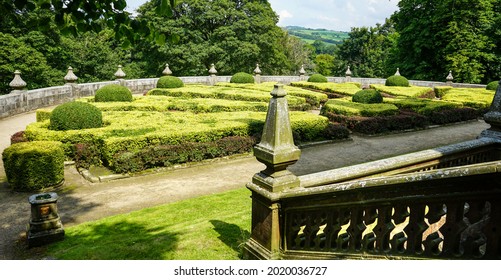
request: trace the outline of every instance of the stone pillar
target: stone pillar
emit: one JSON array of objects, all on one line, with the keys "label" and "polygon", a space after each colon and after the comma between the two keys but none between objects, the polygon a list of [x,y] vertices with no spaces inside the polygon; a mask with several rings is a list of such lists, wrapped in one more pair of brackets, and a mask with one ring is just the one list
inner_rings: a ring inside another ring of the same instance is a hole
[{"label": "stone pillar", "polygon": [[209,85],[214,86],[217,82],[217,76],[216,78],[217,71],[214,64],[211,64],[211,67],[208,72],[209,72]]},{"label": "stone pillar", "polygon": [[9,84],[9,86],[13,89],[11,92],[11,93],[27,91],[26,90],[27,83],[21,78],[21,73],[19,70],[15,70],[13,79]]},{"label": "stone pillar", "polygon": [[114,75],[117,81],[119,81],[120,85],[124,85],[124,78],[126,77],[126,73],[122,70],[122,65],[118,65],[118,68]]},{"label": "stone pillar", "polygon": [[400,71],[399,73],[399,69],[398,67],[394,75],[395,76],[401,76]]},{"label": "stone pillar", "polygon": [[278,84],[271,93],[272,97],[270,101],[262,135],[261,142],[254,147],[254,154],[259,161],[266,165],[266,169],[254,175],[247,188],[252,191],[252,216],[251,237],[245,246],[245,258],[252,259],[277,259],[281,257],[281,229],[280,200],[279,196],[281,192],[299,187],[299,178],[286,169],[300,158],[301,151],[294,145],[285,90],[282,85]]},{"label": "stone pillar", "polygon": [[261,73],[262,73],[259,67],[259,64],[256,64],[256,68],[254,70],[254,75],[255,83],[260,84],[261,82]]},{"label": "stone pillar", "polygon": [[304,65],[301,65],[301,70],[300,68],[299,73],[300,81],[304,81],[305,80],[305,76],[306,72],[304,68]]},{"label": "stone pillar", "polygon": [[348,66],[346,71],[345,74],[345,82],[351,82],[351,79],[352,73],[350,69],[350,66]]},{"label": "stone pillar", "polygon": [[446,78],[446,84],[449,86],[453,86],[453,79],[454,79],[452,75],[452,71],[449,71],[449,73],[447,77]]},{"label": "stone pillar", "polygon": [[501,141],[501,84],[497,89],[491,105],[489,111],[484,116],[484,121],[492,126],[489,129],[485,130],[481,133],[481,137],[486,137],[495,138]]},{"label": "stone pillar", "polygon": [[172,72],[169,67],[169,64],[166,64],[166,66],[162,73],[162,75],[167,76],[168,76],[172,75]]},{"label": "stone pillar", "polygon": [[73,69],[70,65],[68,68],[68,70],[66,75],[64,78],[66,86],[67,85],[71,86],[71,94],[70,98],[79,96],[79,92],[77,83],[78,77],[74,74]]}]

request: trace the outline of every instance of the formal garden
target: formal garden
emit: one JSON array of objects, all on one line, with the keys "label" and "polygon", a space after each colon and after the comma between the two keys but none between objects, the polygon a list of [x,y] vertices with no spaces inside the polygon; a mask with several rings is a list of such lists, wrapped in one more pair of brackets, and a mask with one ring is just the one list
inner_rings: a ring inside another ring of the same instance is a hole
[{"label": "formal garden", "polygon": [[[43,192],[58,186],[64,181],[64,163],[73,162],[81,172],[99,168],[113,174],[142,175],[156,169],[249,153],[260,140],[272,91],[276,82],[256,83],[250,74],[238,73],[228,82],[220,82],[214,85],[184,84],[178,77],[166,76],[159,79],[156,87],[141,95],[133,95],[127,87],[116,84],[103,86],[92,96],[82,97],[49,109],[37,109],[36,121],[11,137],[12,145],[3,152],[3,160],[10,188],[18,191]],[[496,85],[490,85],[486,88],[425,87],[411,86],[403,76],[388,77],[386,85],[373,84],[365,88],[356,82],[334,83],[319,75],[313,75],[306,81],[294,82],[284,87],[289,110],[294,143],[298,145],[349,139],[352,133],[369,135],[418,129],[479,118],[487,111],[494,96]],[[249,229],[251,211],[245,188],[233,191],[142,210],[72,227],[67,232],[68,240],[50,246],[48,254],[59,259],[237,259],[242,257],[243,245],[250,236]],[[204,208],[204,205],[218,205],[202,212],[191,210]],[[220,241],[227,245],[221,248]]]}]

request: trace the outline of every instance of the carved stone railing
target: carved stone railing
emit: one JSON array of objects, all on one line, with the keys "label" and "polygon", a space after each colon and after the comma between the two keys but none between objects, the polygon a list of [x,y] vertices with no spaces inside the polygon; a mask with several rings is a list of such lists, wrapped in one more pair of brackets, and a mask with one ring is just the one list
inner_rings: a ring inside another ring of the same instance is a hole
[{"label": "carved stone railing", "polygon": [[[257,174],[247,186],[252,193],[252,214],[251,237],[245,246],[244,257],[251,259],[333,259],[338,258],[361,259],[373,258],[400,259],[501,259],[501,87],[499,87],[489,113],[484,118],[492,127],[483,132],[479,139],[378,161],[296,177],[289,171],[286,181],[275,172],[269,172],[273,166],[280,166],[280,172],[287,171],[286,166],[294,163],[297,158],[277,164],[272,160],[293,153],[298,154],[296,148],[286,144],[277,143],[266,151],[260,149],[257,158],[267,165],[267,169]],[[282,140],[289,138],[287,125],[279,123],[287,114],[282,111],[280,118],[273,118],[273,111],[268,111],[267,122],[273,122]],[[262,139],[271,139],[270,131],[264,130]]]}]

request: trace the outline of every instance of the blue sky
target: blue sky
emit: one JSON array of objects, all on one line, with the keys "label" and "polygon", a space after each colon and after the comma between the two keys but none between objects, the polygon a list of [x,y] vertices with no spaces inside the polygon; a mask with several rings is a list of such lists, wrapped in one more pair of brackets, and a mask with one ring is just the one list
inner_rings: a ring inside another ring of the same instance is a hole
[{"label": "blue sky", "polygon": [[[351,1],[341,0],[269,0],[273,9],[280,17],[279,26],[286,26],[293,25],[311,28],[322,28],[340,31],[350,31],[352,27],[373,26],[377,23],[384,23],[385,18],[390,17],[397,9],[398,0],[355,0]],[[128,6],[128,10],[132,11],[148,0],[127,0]]]}]

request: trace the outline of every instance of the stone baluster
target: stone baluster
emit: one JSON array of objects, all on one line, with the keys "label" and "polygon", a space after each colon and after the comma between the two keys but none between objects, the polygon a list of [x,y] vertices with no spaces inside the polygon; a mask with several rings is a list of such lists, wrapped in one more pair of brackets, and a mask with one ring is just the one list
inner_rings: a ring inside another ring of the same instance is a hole
[{"label": "stone baluster", "polygon": [[15,70],[13,79],[9,84],[9,86],[14,90],[11,92],[24,91],[26,90],[27,83],[21,78],[21,73],[19,70]]},{"label": "stone baluster", "polygon": [[215,66],[212,62],[211,67],[208,72],[209,72],[209,85],[214,86],[217,82],[217,76],[216,78],[217,70],[216,71]]},{"label": "stone baluster", "polygon": [[172,75],[172,72],[169,67],[169,64],[166,64],[166,66],[162,73],[162,75],[167,76],[168,76]]},{"label": "stone baluster", "polygon": [[351,82],[352,73],[350,69],[350,66],[348,66],[346,71],[345,74],[345,82]]},{"label": "stone baluster", "polygon": [[259,67],[259,64],[256,64],[256,68],[254,69],[254,73],[255,83],[260,84],[261,82],[261,73],[262,73]]},{"label": "stone baluster", "polygon": [[454,79],[452,75],[452,71],[449,71],[449,73],[447,77],[446,78],[446,83],[448,86],[452,86],[453,84],[453,79]]},{"label": "stone baluster", "polygon": [[285,90],[281,84],[276,84],[272,92],[261,140],[254,148],[254,156],[267,167],[264,170],[254,175],[251,182],[246,187],[252,191],[252,228],[251,237],[246,245],[245,258],[259,258],[274,259],[280,257],[280,245],[281,241],[280,228],[280,217],[279,213],[280,205],[278,194],[284,191],[299,187],[299,179],[286,168],[299,160],[301,152],[294,144]]}]

